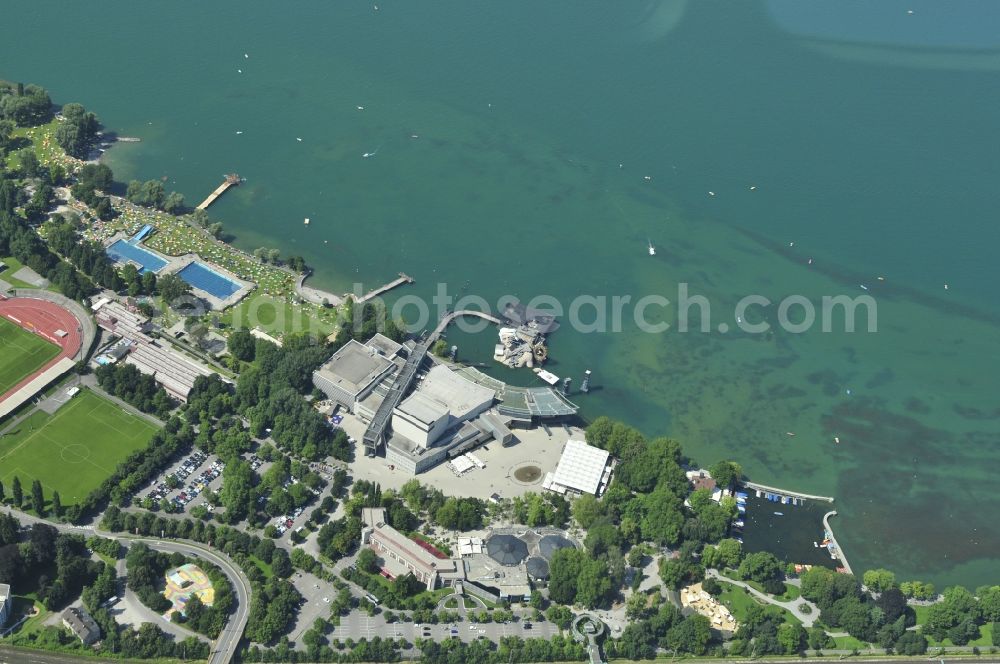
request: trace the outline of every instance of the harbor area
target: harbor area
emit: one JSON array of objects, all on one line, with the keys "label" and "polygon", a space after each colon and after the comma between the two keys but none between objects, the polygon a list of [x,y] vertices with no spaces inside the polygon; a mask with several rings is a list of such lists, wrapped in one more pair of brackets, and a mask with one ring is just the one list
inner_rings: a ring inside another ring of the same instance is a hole
[{"label": "harbor area", "polygon": [[822,501],[796,499],[794,505],[790,500],[784,504],[764,496],[758,497],[750,490],[745,502],[745,512],[740,515],[743,523],[742,536],[744,551],[769,551],[783,561],[799,565],[822,566],[832,569],[843,567],[838,557],[828,549],[824,541],[826,529],[822,521],[830,506]]}]

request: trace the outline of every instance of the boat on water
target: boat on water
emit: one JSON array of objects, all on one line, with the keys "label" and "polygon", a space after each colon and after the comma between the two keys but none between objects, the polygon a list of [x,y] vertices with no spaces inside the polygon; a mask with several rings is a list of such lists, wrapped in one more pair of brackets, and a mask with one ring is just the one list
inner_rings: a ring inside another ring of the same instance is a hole
[{"label": "boat on water", "polygon": [[777,516],[783,516],[783,512],[774,511],[776,512],[772,513]]},{"label": "boat on water", "polygon": [[651,241],[652,240],[648,240],[648,252],[650,256],[655,256],[656,254],[656,250],[654,246]]}]

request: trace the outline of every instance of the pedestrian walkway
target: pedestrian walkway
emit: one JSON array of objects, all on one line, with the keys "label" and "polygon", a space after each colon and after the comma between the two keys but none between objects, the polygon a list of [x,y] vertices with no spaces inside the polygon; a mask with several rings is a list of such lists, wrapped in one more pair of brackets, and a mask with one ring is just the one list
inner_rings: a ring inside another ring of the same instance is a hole
[{"label": "pedestrian walkway", "polygon": [[[811,627],[819,616],[819,609],[813,602],[800,598],[788,601],[781,601],[774,597],[756,589],[746,583],[723,576],[716,569],[708,569],[706,572],[707,576],[745,589],[752,595],[768,603],[790,611],[806,628]],[[812,610],[808,613],[804,612],[799,607],[804,604]]]}]

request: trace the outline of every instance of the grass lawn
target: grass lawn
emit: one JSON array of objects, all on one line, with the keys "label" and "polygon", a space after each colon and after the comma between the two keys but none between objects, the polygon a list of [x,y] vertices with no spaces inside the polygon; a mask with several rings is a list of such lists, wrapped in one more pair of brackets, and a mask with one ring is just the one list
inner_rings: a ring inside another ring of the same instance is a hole
[{"label": "grass lawn", "polygon": [[[744,621],[748,610],[752,605],[773,606],[756,598],[743,588],[720,581],[723,591],[717,599],[728,608],[739,623]],[[785,621],[794,624],[801,624],[800,620],[788,610],[776,606],[783,612]]]},{"label": "grass lawn", "polygon": [[273,576],[273,572],[270,564],[266,563],[262,560],[256,557],[251,555],[249,559],[263,574],[265,578],[269,579]]},{"label": "grass lawn", "polygon": [[718,600],[729,609],[738,622],[743,622],[750,607],[759,604],[756,599],[749,594],[745,589],[723,582],[719,582],[724,590],[718,597]]},{"label": "grass lawn", "polygon": [[801,595],[800,587],[785,583],[786,591],[781,595],[777,596],[777,599],[781,601],[792,601],[798,599]]},{"label": "grass lawn", "polygon": [[[988,647],[992,646],[992,623],[987,623],[980,626],[980,637],[969,642],[965,647],[971,648],[975,646],[982,647]],[[927,639],[930,647],[947,646],[954,646],[953,642],[947,638],[940,642],[933,640],[928,634]]]},{"label": "grass lawn", "polygon": [[7,157],[8,168],[20,168],[20,155],[16,153],[21,149],[30,148],[36,153],[40,163],[44,166],[50,166],[57,163],[68,167],[80,162],[67,155],[55,140],[55,133],[60,123],[57,119],[53,119],[48,123],[34,127],[17,127],[12,133],[15,143],[15,149],[10,152]]},{"label": "grass lawn", "polygon": [[869,644],[868,644],[850,636],[839,636],[833,638],[835,642],[835,648],[839,649],[854,650],[852,649],[865,650],[869,649]]},{"label": "grass lawn", "polygon": [[0,257],[0,261],[6,265],[6,268],[0,271],[0,279],[6,282],[15,288],[34,288],[36,287],[13,277],[13,275],[23,267],[23,264],[14,257]]},{"label": "grass lawn", "polygon": [[4,318],[0,318],[0,394],[5,393],[19,382],[59,354],[60,350],[57,346],[37,335],[21,328]]},{"label": "grass lawn", "polygon": [[299,305],[290,303],[281,298],[274,297],[257,291],[235,306],[226,311],[221,317],[222,323],[235,328],[259,328],[280,339],[283,334],[307,332],[318,337],[325,337],[336,330],[337,309],[327,309],[307,303]]},{"label": "grass lawn", "polygon": [[0,480],[9,488],[14,476],[18,476],[27,495],[34,478],[41,482],[48,499],[53,491],[59,491],[63,506],[76,504],[110,475],[118,463],[134,451],[145,447],[156,430],[155,426],[143,419],[123,411],[120,407],[88,390],[84,390],[51,416],[38,410],[21,422],[15,430],[0,437]]}]

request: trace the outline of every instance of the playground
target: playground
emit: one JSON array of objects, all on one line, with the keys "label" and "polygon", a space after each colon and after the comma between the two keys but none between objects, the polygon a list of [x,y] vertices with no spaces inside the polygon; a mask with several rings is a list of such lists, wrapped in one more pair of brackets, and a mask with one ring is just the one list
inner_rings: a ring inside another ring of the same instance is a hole
[{"label": "playground", "polygon": [[166,571],[166,585],[163,595],[172,603],[172,607],[164,615],[168,620],[173,612],[178,611],[185,616],[185,607],[192,597],[197,595],[204,605],[211,606],[214,601],[214,589],[210,580],[203,570],[191,563]]}]

